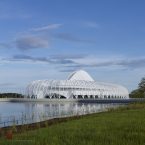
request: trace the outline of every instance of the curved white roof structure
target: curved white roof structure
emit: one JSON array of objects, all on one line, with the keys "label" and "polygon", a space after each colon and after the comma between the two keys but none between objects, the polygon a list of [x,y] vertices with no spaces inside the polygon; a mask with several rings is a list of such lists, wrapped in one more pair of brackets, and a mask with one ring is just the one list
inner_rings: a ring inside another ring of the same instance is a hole
[{"label": "curved white roof structure", "polygon": [[70,76],[69,76],[67,80],[40,80],[34,81],[29,84],[27,88],[27,96],[30,98],[47,98],[51,99],[56,98],[61,99],[59,98],[73,99],[71,98],[78,99],[99,99],[97,98],[104,99],[109,99],[114,98],[127,99],[129,98],[129,94],[127,89],[120,85],[113,84],[107,83],[98,82],[94,81],[92,77],[86,72],[82,70],[81,70],[73,72]]},{"label": "curved white roof structure", "polygon": [[76,71],[71,74],[68,78],[68,80],[72,81],[76,80],[89,81],[94,81],[92,77],[86,72],[82,70],[78,70],[80,71]]}]

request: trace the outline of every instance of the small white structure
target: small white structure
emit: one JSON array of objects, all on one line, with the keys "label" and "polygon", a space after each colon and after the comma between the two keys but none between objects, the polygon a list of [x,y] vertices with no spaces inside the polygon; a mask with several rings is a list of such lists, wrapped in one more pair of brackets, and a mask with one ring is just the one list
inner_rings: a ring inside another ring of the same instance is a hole
[{"label": "small white structure", "polygon": [[123,99],[127,99],[129,98],[129,94],[127,89],[124,87],[119,85],[107,83],[98,82],[94,81],[92,77],[86,72],[82,70],[81,70],[73,72],[70,76],[69,76],[67,80],[40,80],[34,81],[28,85],[27,90],[27,97],[30,98],[42,99],[46,98],[51,99],[55,98],[62,99],[60,98],[73,99],[111,99],[116,98]]}]

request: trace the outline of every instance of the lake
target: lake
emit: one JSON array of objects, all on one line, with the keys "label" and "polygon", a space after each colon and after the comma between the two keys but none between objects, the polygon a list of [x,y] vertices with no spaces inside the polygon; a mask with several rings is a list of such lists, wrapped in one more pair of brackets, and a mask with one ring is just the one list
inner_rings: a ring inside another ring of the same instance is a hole
[{"label": "lake", "polygon": [[109,108],[113,107],[113,108],[118,106],[121,104],[114,104],[110,103],[108,104],[88,103],[68,102],[63,102],[65,103],[59,102],[58,103],[54,102],[39,103],[33,102],[30,103],[26,102],[21,103],[7,102],[0,102],[0,127],[15,125],[23,124],[27,124],[35,122],[38,122],[50,119],[56,118],[67,117],[71,116],[82,115],[100,112],[105,111]]}]

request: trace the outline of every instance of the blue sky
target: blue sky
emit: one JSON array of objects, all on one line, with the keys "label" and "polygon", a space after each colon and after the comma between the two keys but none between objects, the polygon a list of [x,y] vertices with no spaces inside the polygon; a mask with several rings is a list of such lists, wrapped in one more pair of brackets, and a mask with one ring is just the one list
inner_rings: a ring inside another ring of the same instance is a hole
[{"label": "blue sky", "polygon": [[135,89],[141,78],[145,76],[145,0],[64,0],[24,0],[26,1],[18,0],[1,0],[0,3],[0,85],[1,89],[22,88],[26,87],[29,82],[39,79],[66,79],[70,72],[80,69],[84,69],[90,73],[96,81],[116,83],[123,85],[130,90]]}]

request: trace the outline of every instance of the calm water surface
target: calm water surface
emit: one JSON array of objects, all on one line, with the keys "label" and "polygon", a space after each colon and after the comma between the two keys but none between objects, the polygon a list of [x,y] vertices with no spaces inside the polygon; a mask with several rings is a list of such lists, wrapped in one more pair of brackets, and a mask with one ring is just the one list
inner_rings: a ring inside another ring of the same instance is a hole
[{"label": "calm water surface", "polygon": [[60,117],[65,117],[69,116],[82,115],[86,114],[95,113],[99,112],[104,111],[111,107],[116,107],[120,105],[121,104],[107,104],[89,103],[78,103],[74,102],[56,103],[47,103],[20,103],[4,102],[0,102],[0,127],[13,125],[33,123],[33,122],[37,122],[49,119]]}]

